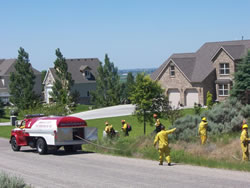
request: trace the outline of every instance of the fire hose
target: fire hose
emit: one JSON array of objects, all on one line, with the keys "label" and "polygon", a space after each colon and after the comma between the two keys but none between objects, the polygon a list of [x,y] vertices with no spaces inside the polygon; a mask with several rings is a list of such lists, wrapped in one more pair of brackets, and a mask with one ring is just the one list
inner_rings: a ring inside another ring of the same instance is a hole
[{"label": "fire hose", "polygon": [[107,147],[100,145],[96,144],[81,137],[77,135],[74,136],[88,143],[96,146],[101,147],[105,149],[114,150],[121,150],[119,149]]}]

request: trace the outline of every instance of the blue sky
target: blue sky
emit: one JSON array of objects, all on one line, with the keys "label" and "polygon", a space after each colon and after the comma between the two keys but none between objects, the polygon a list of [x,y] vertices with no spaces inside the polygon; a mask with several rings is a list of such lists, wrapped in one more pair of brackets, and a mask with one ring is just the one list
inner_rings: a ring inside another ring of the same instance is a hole
[{"label": "blue sky", "polygon": [[246,39],[250,39],[250,0],[203,0],[122,0],[45,0],[41,1],[27,0],[17,1],[11,0],[0,0],[0,58],[16,58],[19,47],[22,47],[29,53],[32,66],[41,71],[53,67],[53,63],[56,58],[54,49],[59,48],[66,58],[91,58],[96,57],[103,61],[106,52],[112,61],[119,69],[142,68],[157,68],[173,53],[195,52],[204,42],[235,40],[241,40],[242,35]]}]

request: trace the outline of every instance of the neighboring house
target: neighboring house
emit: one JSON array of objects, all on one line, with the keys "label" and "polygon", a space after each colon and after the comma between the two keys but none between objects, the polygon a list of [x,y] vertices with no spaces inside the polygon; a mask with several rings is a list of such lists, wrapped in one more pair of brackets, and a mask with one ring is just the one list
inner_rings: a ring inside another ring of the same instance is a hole
[{"label": "neighboring house", "polygon": [[[9,102],[10,92],[9,86],[10,80],[10,73],[16,71],[15,69],[16,59],[0,59],[0,97],[1,99],[5,104]],[[41,73],[37,70],[33,68],[32,69],[36,77],[35,80],[34,90],[37,95],[41,96],[42,90]]]},{"label": "neighboring house", "polygon": [[221,101],[228,97],[233,83],[234,74],[237,67],[237,63],[241,60],[250,48],[250,40],[240,40],[236,41],[214,42],[205,43],[199,50],[194,53],[189,53],[173,54],[150,76],[154,80],[158,80],[161,85],[165,90],[165,93],[169,98],[171,105],[176,107],[183,106],[194,106],[194,103],[206,105],[206,95],[209,90],[212,94],[214,100]]},{"label": "neighboring house", "polygon": [[[100,64],[100,61],[96,58],[84,58],[80,59],[66,59],[66,62],[68,66],[68,72],[70,72],[74,81],[74,84],[70,91],[78,91],[80,95],[79,102],[79,103],[84,104],[90,104],[90,91],[92,91],[96,89],[96,85],[97,69]],[[50,68],[47,72],[43,82],[44,86],[44,99],[46,103],[49,103],[53,101],[53,100],[50,94],[52,92],[52,88],[54,83],[57,78],[55,69],[54,68]]]}]

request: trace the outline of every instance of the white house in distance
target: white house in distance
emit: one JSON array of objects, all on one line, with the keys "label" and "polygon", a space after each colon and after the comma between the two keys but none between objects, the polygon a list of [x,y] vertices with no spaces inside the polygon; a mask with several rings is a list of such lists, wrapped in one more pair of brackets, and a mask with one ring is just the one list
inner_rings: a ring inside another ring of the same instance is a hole
[{"label": "white house in distance", "polygon": [[[66,59],[66,62],[68,66],[68,72],[70,72],[74,81],[74,86],[70,89],[73,91],[78,91],[80,95],[80,98],[79,103],[84,104],[90,104],[90,91],[92,91],[96,89],[96,81],[97,73],[98,75],[97,69],[100,64],[100,61],[96,58],[83,58],[79,59]],[[43,82],[44,86],[44,99],[46,103],[48,103],[52,102],[52,98],[50,94],[52,92],[52,88],[56,78],[57,78],[56,73],[54,68],[49,68],[47,72]]]}]

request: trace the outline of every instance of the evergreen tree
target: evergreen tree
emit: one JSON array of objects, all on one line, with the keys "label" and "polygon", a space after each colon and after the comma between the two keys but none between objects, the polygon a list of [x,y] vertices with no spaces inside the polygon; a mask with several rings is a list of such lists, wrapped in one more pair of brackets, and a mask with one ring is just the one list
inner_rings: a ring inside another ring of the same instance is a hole
[{"label": "evergreen tree", "polygon": [[115,66],[114,68],[114,63],[110,62],[110,60],[107,54],[105,56],[104,64],[102,67],[102,63],[98,68],[98,76],[96,80],[97,86],[96,91],[91,92],[91,99],[94,104],[98,107],[112,106],[115,105],[120,104],[121,98],[121,89],[120,78],[118,74],[118,70]]},{"label": "evergreen tree", "polygon": [[122,101],[124,101],[126,103],[130,103],[129,97],[134,87],[135,83],[134,77],[132,73],[133,72],[129,72],[127,76],[126,82],[124,84],[123,82],[121,87],[122,95]]},{"label": "evergreen tree", "polygon": [[142,73],[137,75],[134,88],[133,89],[129,98],[131,100],[132,104],[136,104],[135,114],[137,118],[139,121],[144,123],[144,134],[146,134],[146,122],[153,124],[153,114],[156,113],[167,113],[168,107],[169,109],[168,101],[167,97],[163,94],[163,91],[161,87],[157,82],[152,80],[148,75],[146,77],[144,73]]},{"label": "evergreen tree", "polygon": [[5,114],[4,105],[1,99],[0,100],[0,118],[3,118]]},{"label": "evergreen tree", "polygon": [[10,86],[9,84],[10,90],[10,95],[11,93],[10,101],[20,109],[23,110],[23,109],[27,109],[36,105],[38,100],[38,97],[33,90],[35,82],[35,76],[32,69],[31,65],[29,62],[29,56],[27,52],[21,47],[18,51],[18,56],[17,61],[15,65],[15,69],[16,71],[11,73],[10,78]]},{"label": "evergreen tree", "polygon": [[243,102],[245,102],[245,94],[246,90],[250,90],[250,51],[248,51],[247,55],[243,59],[243,60],[236,65],[236,71],[234,77],[234,82],[233,87],[231,91],[231,96],[237,98]]},{"label": "evergreen tree", "polygon": [[211,109],[213,105],[213,102],[212,95],[208,90],[206,100],[206,104],[209,110],[210,109]]},{"label": "evergreen tree", "polygon": [[68,104],[72,102],[71,94],[70,93],[72,85],[73,87],[74,82],[72,79],[71,73],[68,72],[68,66],[65,59],[60,51],[59,47],[57,50],[56,48],[56,53],[57,58],[54,63],[54,68],[56,73],[57,79],[56,77],[55,82],[52,88],[52,92],[51,95],[54,101],[59,103],[62,104]]}]

